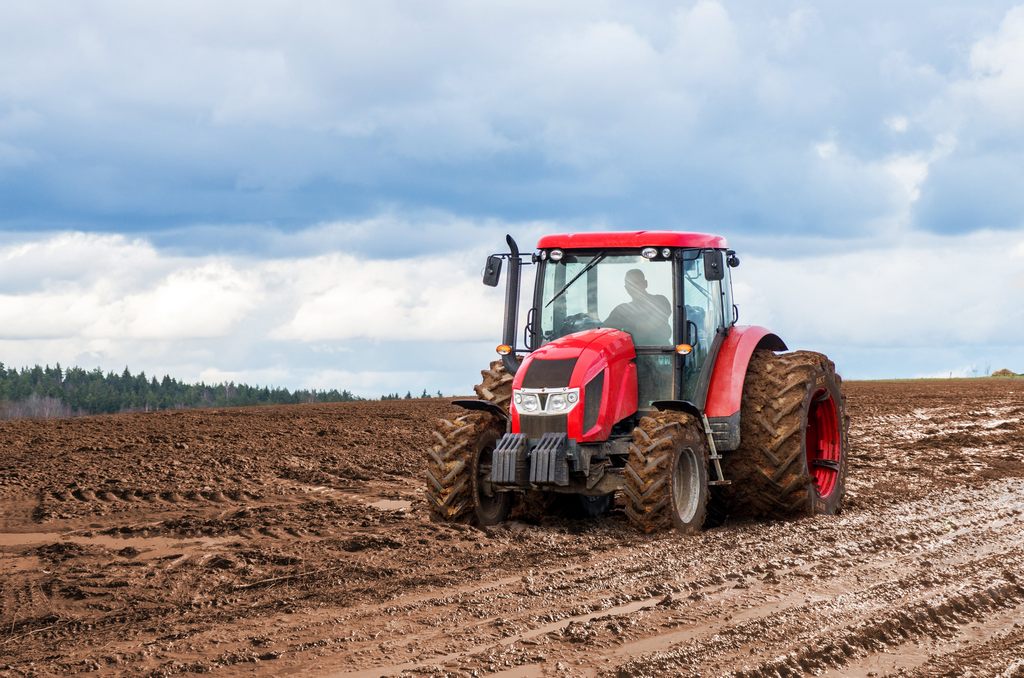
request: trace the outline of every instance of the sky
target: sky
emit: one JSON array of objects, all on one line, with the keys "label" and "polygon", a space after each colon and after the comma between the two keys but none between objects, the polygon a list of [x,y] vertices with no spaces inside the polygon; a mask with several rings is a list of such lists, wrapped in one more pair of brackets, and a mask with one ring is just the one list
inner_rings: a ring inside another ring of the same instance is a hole
[{"label": "sky", "polygon": [[0,361],[9,366],[59,363],[215,382],[230,380],[298,388],[347,388],[366,397],[394,391],[469,393],[500,339],[503,292],[479,284],[483,259],[511,233],[528,252],[544,232],[664,229],[721,233],[741,255],[734,277],[741,322],[771,326],[790,346],[828,352],[846,378],[970,376],[1005,367],[1024,373],[1024,4],[943,0],[863,3],[660,1],[470,2],[49,2],[0,4]]}]

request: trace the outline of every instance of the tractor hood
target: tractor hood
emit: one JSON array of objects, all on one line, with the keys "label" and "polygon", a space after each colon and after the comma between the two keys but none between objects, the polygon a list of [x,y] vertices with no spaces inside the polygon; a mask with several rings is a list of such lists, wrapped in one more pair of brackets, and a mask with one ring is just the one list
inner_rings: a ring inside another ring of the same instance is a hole
[{"label": "tractor hood", "polygon": [[637,383],[634,345],[630,334],[616,329],[602,328],[578,332],[557,339],[529,354],[522,362],[513,380],[512,432],[525,434],[530,439],[540,438],[545,432],[566,433],[569,438],[578,442],[599,442],[607,440],[613,425],[637,411]]}]

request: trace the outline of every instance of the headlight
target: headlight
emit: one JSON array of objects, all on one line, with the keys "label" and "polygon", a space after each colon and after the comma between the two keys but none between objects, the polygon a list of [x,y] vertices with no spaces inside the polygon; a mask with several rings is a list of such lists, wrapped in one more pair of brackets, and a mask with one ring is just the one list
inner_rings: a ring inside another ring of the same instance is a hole
[{"label": "headlight", "polygon": [[560,388],[552,389],[542,388],[538,389],[514,389],[512,396],[512,400],[518,412],[522,415],[564,415],[573,410],[580,400],[579,389]]},{"label": "headlight", "polygon": [[533,413],[540,410],[540,401],[538,395],[534,394],[520,394],[520,402],[518,404],[522,412],[529,413]]},{"label": "headlight", "polygon": [[555,394],[549,396],[546,410],[549,412],[561,412],[566,410],[568,406],[568,403],[565,395],[561,394]]}]

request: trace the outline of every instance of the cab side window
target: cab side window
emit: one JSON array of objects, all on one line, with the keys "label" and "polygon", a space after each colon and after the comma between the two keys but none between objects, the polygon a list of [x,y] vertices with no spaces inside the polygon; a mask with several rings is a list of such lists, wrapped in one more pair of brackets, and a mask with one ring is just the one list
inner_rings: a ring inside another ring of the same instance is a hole
[{"label": "cab side window", "polygon": [[687,399],[692,399],[698,378],[718,329],[724,324],[721,281],[708,281],[705,276],[703,257],[699,251],[685,253],[683,265],[683,287],[685,318],[684,342],[692,345],[692,352],[685,357],[685,395]]}]

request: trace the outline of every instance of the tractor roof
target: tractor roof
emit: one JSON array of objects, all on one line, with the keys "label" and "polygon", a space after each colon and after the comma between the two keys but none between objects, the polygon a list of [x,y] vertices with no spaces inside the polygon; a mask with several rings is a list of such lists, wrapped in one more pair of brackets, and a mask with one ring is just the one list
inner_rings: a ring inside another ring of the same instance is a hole
[{"label": "tractor roof", "polygon": [[538,249],[560,248],[567,249],[639,248],[648,246],[661,247],[703,248],[722,249],[727,247],[726,238],[716,235],[701,233],[670,231],[629,231],[627,232],[588,232],[565,234],[555,234],[542,236],[538,242]]}]

